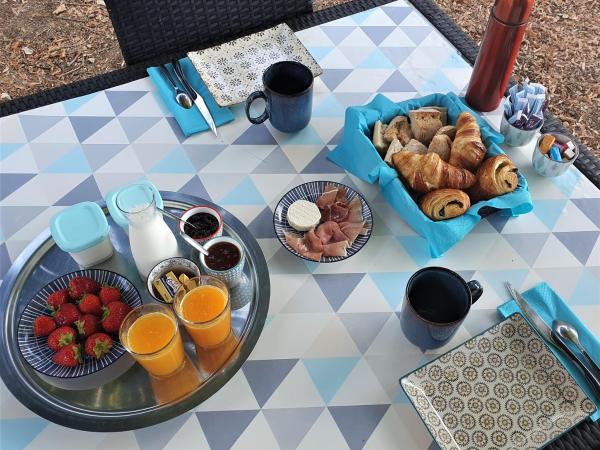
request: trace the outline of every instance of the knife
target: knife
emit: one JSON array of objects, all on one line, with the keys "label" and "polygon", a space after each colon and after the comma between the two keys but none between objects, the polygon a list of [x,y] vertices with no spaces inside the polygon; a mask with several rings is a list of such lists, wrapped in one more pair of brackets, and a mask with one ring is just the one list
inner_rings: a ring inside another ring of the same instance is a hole
[{"label": "knife", "polygon": [[510,295],[514,299],[529,322],[543,339],[550,344],[564,352],[571,361],[576,364],[586,379],[598,399],[600,399],[600,381],[575,353],[571,349],[560,335],[556,334],[552,330],[542,319],[537,313],[527,302],[517,290],[513,288],[509,282],[505,282],[505,286]]},{"label": "knife", "polygon": [[207,123],[211,129],[215,136],[218,136],[216,125],[204,100],[194,89],[187,80],[184,74],[181,66],[179,60],[173,60],[172,63],[175,73],[183,85],[184,88],[190,96],[194,102],[204,119]]}]

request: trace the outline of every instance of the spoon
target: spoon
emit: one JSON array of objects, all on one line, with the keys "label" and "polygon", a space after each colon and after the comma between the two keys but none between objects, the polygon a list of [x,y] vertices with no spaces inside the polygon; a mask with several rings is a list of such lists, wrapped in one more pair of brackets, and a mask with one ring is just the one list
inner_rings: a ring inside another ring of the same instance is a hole
[{"label": "spoon", "polygon": [[178,221],[190,226],[191,227],[199,231],[201,230],[198,226],[191,223],[174,214],[167,211],[163,209],[157,207],[156,209],[164,215]]},{"label": "spoon", "polygon": [[161,65],[161,70],[168,80],[172,86],[175,91],[175,99],[178,104],[182,107],[186,109],[192,108],[194,104],[190,96],[181,89],[178,86],[168,70],[164,65]]},{"label": "spoon", "polygon": [[594,362],[581,343],[579,339],[578,333],[575,327],[568,323],[563,321],[558,320],[554,320],[552,324],[553,330],[560,336],[574,344],[598,374],[600,374],[600,367]]}]

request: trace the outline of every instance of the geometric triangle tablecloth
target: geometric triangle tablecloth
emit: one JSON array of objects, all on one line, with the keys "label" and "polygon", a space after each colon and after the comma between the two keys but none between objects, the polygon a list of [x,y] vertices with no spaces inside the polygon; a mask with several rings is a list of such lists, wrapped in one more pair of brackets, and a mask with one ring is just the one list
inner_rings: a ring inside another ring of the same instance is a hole
[{"label": "geometric triangle tablecloth", "polygon": [[[494,308],[506,298],[502,282],[509,280],[516,288],[525,289],[542,280],[548,281],[596,334],[600,334],[600,192],[574,168],[558,179],[541,179],[530,166],[531,148],[507,150],[528,180],[535,207],[533,213],[513,219],[494,216],[482,220],[468,236],[439,259],[431,260],[425,242],[389,207],[377,189],[349,175],[325,158],[339,141],[346,106],[367,103],[378,91],[396,101],[436,92],[463,92],[472,69],[449,43],[411,5],[401,1],[296,33],[325,71],[315,82],[314,109],[310,125],[296,136],[279,133],[268,124],[250,126],[240,105],[232,108],[237,120],[219,128],[218,139],[208,132],[185,139],[148,78],[99,92],[0,119],[0,279],[24,247],[44,229],[57,210],[84,200],[96,200],[117,186],[145,177],[160,189],[194,194],[220,204],[243,221],[257,239],[269,264],[272,294],[266,325],[250,358],[226,386],[194,410],[159,425],[140,430],[106,435],[72,430],[50,423],[25,409],[0,382],[0,448],[116,448],[120,449],[197,448],[352,448],[428,448],[432,439],[400,388],[397,378],[499,321]],[[341,263],[320,265],[295,258],[276,241],[272,227],[272,210],[283,193],[302,182],[324,179],[342,182],[362,192],[374,213],[374,234],[360,253]],[[424,354],[404,339],[397,314],[407,278],[418,268],[431,264],[446,266],[480,282],[486,290],[453,340],[445,347]],[[492,113],[489,119],[497,125],[499,118]]]}]

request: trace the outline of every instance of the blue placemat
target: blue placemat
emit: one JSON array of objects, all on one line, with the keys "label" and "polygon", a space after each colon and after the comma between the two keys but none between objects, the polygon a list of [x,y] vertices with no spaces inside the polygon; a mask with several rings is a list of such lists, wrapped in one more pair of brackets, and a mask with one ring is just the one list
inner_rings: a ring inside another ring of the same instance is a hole
[{"label": "blue placemat", "polygon": [[448,108],[448,123],[455,124],[461,112],[469,110],[477,120],[481,131],[482,139],[488,150],[487,157],[504,153],[498,145],[503,142],[503,136],[496,132],[475,112],[469,109],[455,94],[435,94],[398,103],[393,102],[381,94],[376,96],[372,102],[364,106],[351,107],[346,110],[344,132],[341,144],[329,154],[329,159],[363,180],[372,184],[378,182],[385,198],[404,220],[409,223],[414,230],[426,240],[432,257],[439,257],[468,234],[482,218],[480,211],[483,207],[499,209],[498,215],[517,216],[531,211],[533,207],[525,178],[519,172],[519,184],[515,191],[493,199],[476,203],[462,216],[444,221],[433,221],[423,214],[411,194],[400,180],[398,173],[383,160],[371,142],[373,126],[377,120],[387,123],[397,115],[408,115],[408,111],[425,106],[444,106]]},{"label": "blue placemat", "polygon": [[[594,361],[600,362],[600,342],[569,307],[548,284],[544,282],[527,291],[522,294],[532,308],[537,312],[547,325],[551,326],[553,320],[557,319],[565,321],[575,326],[578,331],[581,343]],[[600,418],[600,400],[594,396],[585,379],[576,366],[561,352],[550,345],[551,350],[576,380],[582,389],[595,404],[597,408],[596,412],[591,416],[592,421]],[[499,306],[497,311],[505,318],[517,312],[522,313],[517,303],[513,299]]]},{"label": "blue placemat", "polygon": [[[183,133],[186,137],[196,133],[206,131],[210,129],[200,112],[195,106],[190,109],[185,109],[177,104],[172,86],[169,82],[163,75],[159,67],[151,67],[146,70],[156,86],[162,99],[175,118]],[[233,120],[235,115],[228,109],[218,106],[191,62],[186,56],[180,61],[185,77],[192,86],[205,101],[210,112],[217,127]],[[176,81],[175,74],[171,64],[166,64],[166,67]],[[184,87],[178,83],[180,88]]]}]

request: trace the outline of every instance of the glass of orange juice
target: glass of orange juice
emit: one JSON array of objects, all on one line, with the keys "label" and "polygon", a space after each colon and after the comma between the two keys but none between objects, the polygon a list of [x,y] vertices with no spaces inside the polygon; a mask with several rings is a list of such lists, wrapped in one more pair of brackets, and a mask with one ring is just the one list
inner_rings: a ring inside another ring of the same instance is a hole
[{"label": "glass of orange juice", "polygon": [[160,304],[146,304],[133,309],[124,319],[120,327],[119,336],[121,343],[132,356],[152,375],[156,377],[167,377],[177,372],[184,362],[184,349],[176,317],[168,306]]},{"label": "glass of orange juice", "polygon": [[192,278],[180,287],[175,296],[173,304],[176,315],[182,322],[197,346],[204,348],[210,348],[220,344],[227,338],[231,330],[231,310],[227,286],[217,278],[205,275]]}]

